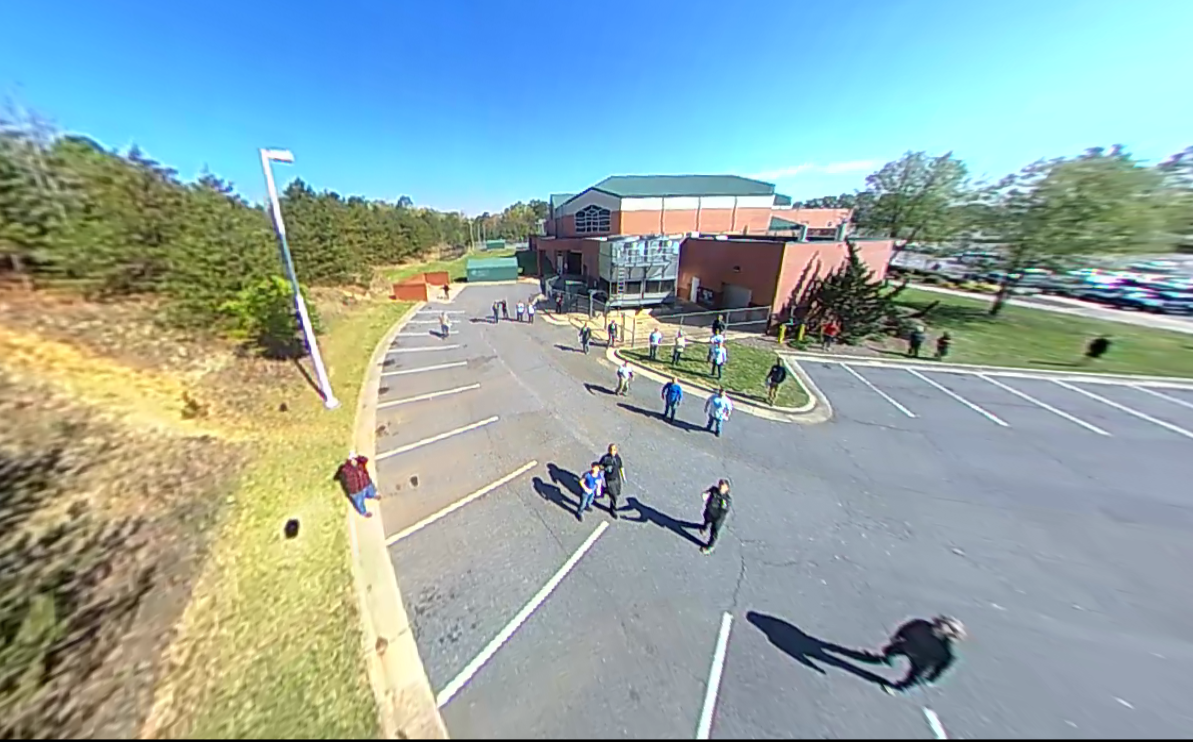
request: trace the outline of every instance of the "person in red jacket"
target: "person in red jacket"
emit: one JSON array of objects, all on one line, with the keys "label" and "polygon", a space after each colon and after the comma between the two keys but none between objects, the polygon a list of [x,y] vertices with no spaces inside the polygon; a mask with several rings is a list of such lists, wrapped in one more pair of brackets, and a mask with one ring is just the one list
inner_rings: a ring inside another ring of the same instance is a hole
[{"label": "person in red jacket", "polygon": [[829,351],[839,335],[840,329],[839,325],[834,320],[830,319],[822,325],[821,332],[821,339],[822,349],[825,353]]},{"label": "person in red jacket", "polygon": [[341,464],[336,473],[335,477],[340,483],[356,511],[364,517],[368,518],[373,516],[367,509],[365,501],[369,499],[378,499],[375,486],[367,469],[368,459],[351,451],[347,459]]}]

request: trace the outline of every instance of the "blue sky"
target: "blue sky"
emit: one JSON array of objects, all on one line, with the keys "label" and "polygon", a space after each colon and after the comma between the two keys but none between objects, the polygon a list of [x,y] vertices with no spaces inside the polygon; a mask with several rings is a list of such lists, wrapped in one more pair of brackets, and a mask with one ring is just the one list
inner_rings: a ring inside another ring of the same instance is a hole
[{"label": "blue sky", "polygon": [[1185,0],[1007,0],[993,4],[918,0],[807,2],[800,0],[591,0],[582,4],[540,0],[276,2],[110,0],[106,2],[12,3],[5,9],[6,38],[0,49],[0,86],[68,130],[88,134],[111,148],[136,144],[189,179],[206,166],[255,200],[264,194],[256,148],[289,147],[298,161],[278,171],[281,180],[300,175],[316,187],[389,200],[408,193],[418,204],[473,213],[556,192],[579,190],[610,174],[723,173],[763,176],[797,199],[855,189],[871,169],[909,149],[954,150],[978,171],[998,175],[1036,159],[1122,141],[1142,157],[1159,158],[1193,143],[1193,58],[1185,36],[1193,24],[1193,3]]}]

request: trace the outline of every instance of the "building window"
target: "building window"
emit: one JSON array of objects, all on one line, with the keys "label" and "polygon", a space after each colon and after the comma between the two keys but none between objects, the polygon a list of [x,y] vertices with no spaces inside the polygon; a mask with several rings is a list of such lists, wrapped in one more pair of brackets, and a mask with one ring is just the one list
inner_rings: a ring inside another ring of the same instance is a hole
[{"label": "building window", "polygon": [[838,238],[838,230],[835,228],[808,228],[805,233],[805,239],[808,241],[836,241]]},{"label": "building window", "polygon": [[611,214],[609,210],[595,205],[588,205],[575,214],[575,230],[577,234],[596,233],[607,233],[611,231]]}]

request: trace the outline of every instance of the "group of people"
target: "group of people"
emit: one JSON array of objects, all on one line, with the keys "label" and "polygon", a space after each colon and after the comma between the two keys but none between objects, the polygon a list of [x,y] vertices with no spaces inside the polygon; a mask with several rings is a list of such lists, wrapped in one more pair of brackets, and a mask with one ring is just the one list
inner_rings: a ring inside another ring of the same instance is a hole
[{"label": "group of people", "polygon": [[[912,328],[907,337],[907,356],[914,358],[920,357],[921,350],[927,338],[927,334],[923,325],[917,323]],[[951,348],[952,336],[946,331],[936,338],[934,359],[943,360],[948,354]]]},{"label": "group of people", "polygon": [[[534,323],[534,319],[536,311],[536,302],[534,298],[524,301],[518,301],[515,306],[515,312],[514,319],[518,322],[524,322]],[[509,321],[511,318],[507,301],[503,299],[493,303],[491,310],[494,324],[498,323],[502,319]]]}]

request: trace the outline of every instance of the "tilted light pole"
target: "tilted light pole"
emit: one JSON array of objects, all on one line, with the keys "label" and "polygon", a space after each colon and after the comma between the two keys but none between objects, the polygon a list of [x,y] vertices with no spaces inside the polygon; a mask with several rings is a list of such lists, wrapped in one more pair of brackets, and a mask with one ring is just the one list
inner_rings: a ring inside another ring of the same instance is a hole
[{"label": "tilted light pole", "polygon": [[293,154],[286,150],[261,149],[260,154],[276,230],[279,238],[282,260],[293,290],[295,305],[301,328],[309,350],[317,379],[324,401],[325,408],[332,409],[339,407],[340,403],[334,395],[316,340],[294,267],[287,239],[278,196],[271,168],[271,161],[294,163]]}]

